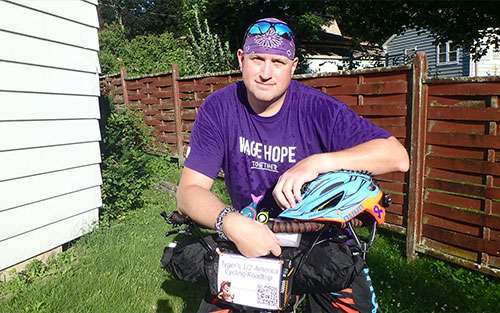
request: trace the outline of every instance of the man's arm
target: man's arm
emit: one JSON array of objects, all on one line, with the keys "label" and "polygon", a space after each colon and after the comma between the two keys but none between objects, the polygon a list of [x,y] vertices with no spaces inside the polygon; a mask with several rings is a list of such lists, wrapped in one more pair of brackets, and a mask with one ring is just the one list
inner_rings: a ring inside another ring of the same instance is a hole
[{"label": "man's arm", "polygon": [[189,168],[185,167],[183,170],[177,191],[177,207],[179,211],[187,215],[197,223],[206,227],[213,228],[218,214],[226,205],[210,191],[214,181],[213,179]]},{"label": "man's arm", "polygon": [[[210,191],[214,181],[213,179],[189,168],[185,167],[183,170],[177,192],[177,202],[178,210],[188,216],[196,222],[210,228],[214,228],[217,217],[220,212],[226,205]],[[281,249],[275,236],[265,225],[250,219],[238,213],[230,213],[224,218],[223,225],[223,230],[227,237],[236,244],[239,251],[244,255],[248,257],[256,257],[265,255],[272,253],[277,256],[281,254]]]},{"label": "man's arm", "polygon": [[294,207],[301,198],[300,192],[302,185],[316,178],[319,174],[340,169],[361,170],[365,170],[370,172],[375,175],[391,172],[406,172],[409,167],[409,159],[408,154],[405,149],[395,137],[390,137],[386,139],[375,139],[341,151],[316,154],[303,159],[287,171],[281,175],[273,191],[273,195],[279,205],[285,208]]}]

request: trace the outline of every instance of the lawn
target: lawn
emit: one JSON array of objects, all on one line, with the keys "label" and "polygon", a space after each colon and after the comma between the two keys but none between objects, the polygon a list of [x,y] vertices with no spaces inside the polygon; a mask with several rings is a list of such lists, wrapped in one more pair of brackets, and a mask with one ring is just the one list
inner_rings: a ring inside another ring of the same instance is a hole
[{"label": "lawn", "polygon": [[[145,195],[146,203],[144,207],[107,226],[103,226],[74,243],[70,249],[58,255],[46,265],[36,261],[25,271],[7,283],[0,283],[0,312],[115,312],[119,313],[158,312],[195,312],[205,286],[173,281],[159,268],[159,261],[163,248],[168,240],[162,235],[167,228],[159,214],[160,210],[174,210],[175,201],[169,194],[152,187]],[[499,312],[500,282],[495,279],[432,259],[420,256],[415,262],[408,263],[404,258],[404,242],[400,236],[383,232],[377,239],[368,259],[373,280],[383,312],[427,313],[432,312]],[[157,174],[174,181],[178,174],[176,169],[159,165]],[[220,183],[216,189],[222,190]]]}]

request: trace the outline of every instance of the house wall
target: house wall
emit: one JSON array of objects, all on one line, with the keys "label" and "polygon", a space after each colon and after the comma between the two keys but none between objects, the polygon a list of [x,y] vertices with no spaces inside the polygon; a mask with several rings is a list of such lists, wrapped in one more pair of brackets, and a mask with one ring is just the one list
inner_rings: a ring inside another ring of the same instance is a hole
[{"label": "house wall", "polygon": [[337,72],[341,70],[343,66],[343,62],[341,57],[337,58],[314,58],[310,57],[306,60],[309,71],[313,73],[330,73]]},{"label": "house wall", "polygon": [[100,136],[98,121],[100,115],[98,102],[99,90],[98,36],[97,0],[79,1],[64,1],[52,0],[36,1],[20,0],[6,1],[0,0],[0,262],[0,271],[23,261],[53,249],[90,231],[98,220],[98,208],[102,205],[100,190],[101,185],[99,140]]},{"label": "house wall", "polygon": [[500,51],[494,51],[493,47],[490,47],[486,55],[481,58],[477,63],[471,60],[470,65],[470,70],[471,76],[500,76]]},{"label": "house wall", "polygon": [[469,53],[460,48],[459,51],[458,64],[443,64],[437,65],[437,49],[433,38],[428,31],[418,31],[415,29],[405,31],[401,34],[394,37],[386,44],[386,52],[390,57],[395,59],[396,63],[391,63],[388,65],[398,65],[403,63],[402,58],[405,49],[413,49],[417,47],[416,51],[422,51],[426,53],[428,60],[428,70],[430,76],[469,76]]}]

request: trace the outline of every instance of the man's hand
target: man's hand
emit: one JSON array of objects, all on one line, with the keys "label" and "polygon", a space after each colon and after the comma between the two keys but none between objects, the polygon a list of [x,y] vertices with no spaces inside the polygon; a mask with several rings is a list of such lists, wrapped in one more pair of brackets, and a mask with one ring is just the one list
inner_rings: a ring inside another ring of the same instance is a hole
[{"label": "man's hand", "polygon": [[301,201],[301,189],[304,184],[313,180],[320,174],[319,167],[320,164],[319,155],[312,155],[300,161],[294,166],[281,175],[273,191],[273,196],[279,206],[285,209],[294,207],[296,203]]},{"label": "man's hand", "polygon": [[276,256],[281,255],[281,248],[275,235],[266,225],[253,220],[238,213],[230,213],[224,218],[223,229],[224,232],[229,239],[234,242],[240,252],[247,257],[258,257],[267,255],[271,253]]}]

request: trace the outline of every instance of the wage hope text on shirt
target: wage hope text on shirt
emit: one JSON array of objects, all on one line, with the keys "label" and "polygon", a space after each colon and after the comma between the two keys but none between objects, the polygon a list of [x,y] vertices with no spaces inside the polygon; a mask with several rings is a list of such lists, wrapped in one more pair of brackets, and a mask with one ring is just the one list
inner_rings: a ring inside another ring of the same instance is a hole
[{"label": "wage hope text on shirt", "polygon": [[282,163],[286,160],[290,163],[296,163],[295,154],[296,147],[292,146],[285,147],[268,145],[240,136],[239,139],[239,144],[240,152],[247,155],[258,159],[259,161],[252,160],[251,163],[252,164],[251,169],[262,169],[277,172],[277,165],[269,162],[278,163],[276,162]]},{"label": "wage hope text on shirt", "polygon": [[224,170],[226,184],[234,207],[240,210],[247,206],[269,209],[275,205],[270,194],[280,175],[301,160],[313,154],[343,150],[373,139],[390,137],[389,133],[356,114],[343,103],[336,99],[293,80],[289,87],[282,107],[279,112],[270,117],[262,117],[253,112],[247,101],[246,90],[243,82],[235,83],[215,92],[207,98],[199,111],[191,134],[189,151],[185,166],[212,178],[216,177],[220,169]]}]

